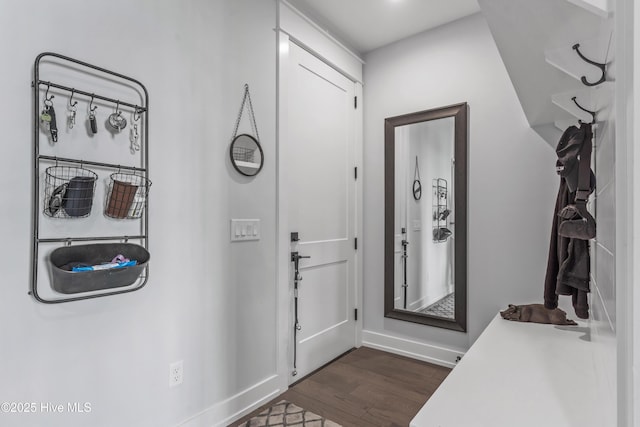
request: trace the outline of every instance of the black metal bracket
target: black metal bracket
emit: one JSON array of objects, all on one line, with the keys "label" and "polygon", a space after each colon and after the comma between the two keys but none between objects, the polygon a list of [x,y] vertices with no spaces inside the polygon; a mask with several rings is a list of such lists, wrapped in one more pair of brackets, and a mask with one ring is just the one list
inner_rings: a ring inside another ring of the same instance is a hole
[{"label": "black metal bracket", "polygon": [[596,112],[588,110],[583,107],[577,102],[576,97],[577,96],[575,96],[571,98],[572,100],[579,109],[590,114],[592,117],[591,125],[596,123]]},{"label": "black metal bracket", "polygon": [[593,83],[587,81],[586,77],[582,75],[581,79],[582,83],[587,86],[596,86],[606,81],[606,63],[599,63],[594,61],[587,58],[581,53],[579,49],[580,45],[575,43],[572,47],[577,53],[581,59],[588,63],[597,67],[601,70],[602,74],[601,78],[597,82]]}]

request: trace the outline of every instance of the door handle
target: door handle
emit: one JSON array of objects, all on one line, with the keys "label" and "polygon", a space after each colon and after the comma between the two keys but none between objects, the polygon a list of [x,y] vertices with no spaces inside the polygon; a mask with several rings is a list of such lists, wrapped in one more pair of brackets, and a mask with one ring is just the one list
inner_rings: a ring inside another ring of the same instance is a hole
[{"label": "door handle", "polygon": [[305,256],[301,255],[300,256],[298,252],[291,252],[291,261],[296,263],[301,259],[310,258],[310,256]]},{"label": "door handle", "polygon": [[305,256],[301,255],[297,252],[291,252],[291,261],[294,262],[294,279],[296,283],[300,282],[302,279],[302,277],[299,272],[299,260],[302,259],[306,258],[310,258],[310,256]]}]

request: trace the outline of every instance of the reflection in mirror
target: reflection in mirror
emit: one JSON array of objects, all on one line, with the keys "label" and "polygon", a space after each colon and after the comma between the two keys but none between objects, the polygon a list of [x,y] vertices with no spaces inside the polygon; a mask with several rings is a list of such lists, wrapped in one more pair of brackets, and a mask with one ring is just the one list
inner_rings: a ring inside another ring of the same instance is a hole
[{"label": "reflection in mirror", "polygon": [[252,136],[247,134],[242,134],[235,137],[232,142],[230,149],[230,155],[232,164],[237,171],[243,175],[248,176],[253,176],[259,173],[263,165],[263,152],[261,147],[257,140]]},{"label": "reflection in mirror", "polygon": [[447,107],[388,118],[385,122],[385,316],[462,331],[466,330],[466,188],[467,104],[463,103]]},{"label": "reflection in mirror", "polygon": [[[452,185],[454,158],[454,117],[449,117],[395,127],[395,220],[394,233],[396,242],[395,257],[395,308],[423,313],[454,319],[454,304],[455,300],[454,285],[454,218]],[[420,176],[429,184],[424,196],[416,199],[414,189],[422,187]]]}]

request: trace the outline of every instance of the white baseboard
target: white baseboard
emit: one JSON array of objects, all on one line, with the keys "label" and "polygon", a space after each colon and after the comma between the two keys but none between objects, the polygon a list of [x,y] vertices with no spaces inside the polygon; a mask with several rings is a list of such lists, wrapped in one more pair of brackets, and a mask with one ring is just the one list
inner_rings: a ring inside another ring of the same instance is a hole
[{"label": "white baseboard", "polygon": [[287,389],[286,379],[282,376],[274,375],[262,381],[225,400],[220,402],[180,423],[178,427],[221,427],[226,426],[276,397]]},{"label": "white baseboard", "polygon": [[426,301],[426,296],[423,297],[409,304],[409,310],[411,311],[415,311],[423,308],[427,306],[427,304],[424,304],[425,299]]},{"label": "white baseboard", "polygon": [[456,366],[456,361],[465,354],[462,352],[453,350],[424,343],[394,336],[363,330],[363,346],[372,348],[412,358],[447,367],[452,368]]}]

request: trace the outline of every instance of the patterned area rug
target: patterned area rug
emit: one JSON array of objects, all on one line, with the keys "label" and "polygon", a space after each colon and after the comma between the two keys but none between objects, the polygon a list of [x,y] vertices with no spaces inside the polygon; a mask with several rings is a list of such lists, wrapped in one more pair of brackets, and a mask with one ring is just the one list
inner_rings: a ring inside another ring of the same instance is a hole
[{"label": "patterned area rug", "polygon": [[455,297],[455,293],[452,293],[433,304],[419,311],[433,316],[448,318],[454,318]]},{"label": "patterned area rug", "polygon": [[240,426],[241,427],[273,426],[286,427],[341,427],[341,425],[326,419],[318,415],[303,409],[289,402],[282,400]]}]

